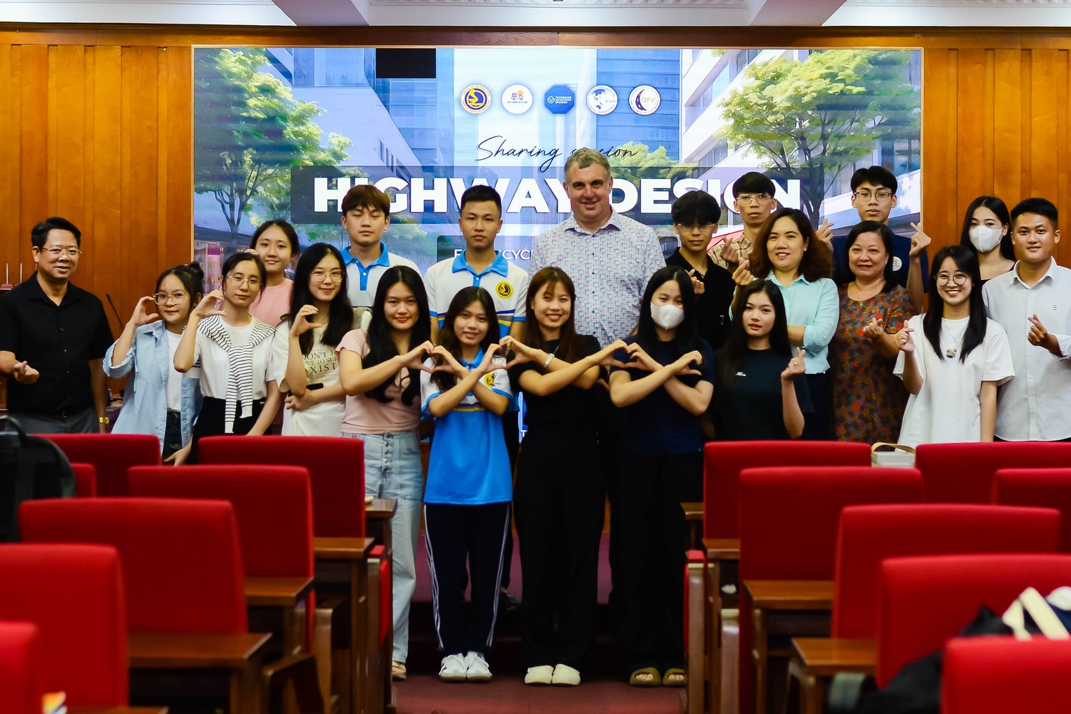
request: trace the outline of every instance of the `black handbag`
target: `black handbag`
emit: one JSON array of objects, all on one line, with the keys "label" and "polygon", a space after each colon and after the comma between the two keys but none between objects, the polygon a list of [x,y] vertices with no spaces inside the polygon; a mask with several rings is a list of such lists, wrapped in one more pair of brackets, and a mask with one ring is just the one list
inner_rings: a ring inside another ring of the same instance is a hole
[{"label": "black handbag", "polygon": [[75,476],[68,458],[56,444],[45,438],[27,435],[15,418],[0,416],[0,542],[13,542],[19,540],[18,513],[21,502],[33,499],[75,497]]}]

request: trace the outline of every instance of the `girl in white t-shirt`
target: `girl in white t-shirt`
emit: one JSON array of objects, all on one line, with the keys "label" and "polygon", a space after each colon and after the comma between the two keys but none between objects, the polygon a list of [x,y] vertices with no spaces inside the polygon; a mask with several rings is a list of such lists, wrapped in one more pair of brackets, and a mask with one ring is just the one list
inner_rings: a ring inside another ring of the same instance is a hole
[{"label": "girl in white t-shirt", "polygon": [[324,243],[315,243],[303,253],[296,267],[293,293],[287,318],[276,328],[272,354],[271,376],[286,395],[281,434],[286,435],[309,436],[337,436],[341,430],[346,396],[339,381],[339,365],[336,349],[344,336],[353,328],[354,318],[346,288],[347,278],[342,255],[334,246]]},{"label": "girl in white t-shirt", "polygon": [[281,403],[280,392],[269,374],[273,328],[252,316],[248,310],[265,282],[265,269],[259,257],[252,253],[242,252],[230,256],[223,264],[221,289],[214,290],[204,297],[192,312],[174,357],[174,368],[183,374],[198,366],[193,376],[199,377],[204,401],[194,432],[190,462],[196,463],[197,441],[204,436],[221,434],[262,435],[270,425]]},{"label": "girl in white t-shirt", "polygon": [[900,351],[894,370],[910,393],[898,442],[907,445],[993,440],[996,416],[997,387],[1014,376],[1007,333],[998,323],[987,318],[982,300],[979,266],[975,252],[966,246],[954,245],[943,248],[934,259],[929,292],[929,312],[911,318],[898,336]]},{"label": "girl in white t-shirt", "polygon": [[356,329],[345,335],[336,349],[339,362],[339,379],[346,396],[341,432],[343,437],[360,438],[364,443],[366,496],[396,499],[398,508],[392,518],[393,548],[393,607],[394,631],[392,676],[398,680],[406,677],[410,601],[415,588],[415,551],[419,535],[424,483],[418,431],[421,411],[419,374],[424,360],[431,352],[428,298],[420,274],[407,266],[392,266],[383,273],[377,288],[367,329]]}]

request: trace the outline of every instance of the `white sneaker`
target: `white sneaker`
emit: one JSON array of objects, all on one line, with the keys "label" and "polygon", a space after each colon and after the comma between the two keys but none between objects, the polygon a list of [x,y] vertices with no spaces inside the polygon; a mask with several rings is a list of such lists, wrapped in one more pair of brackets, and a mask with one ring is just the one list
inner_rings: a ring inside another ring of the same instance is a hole
[{"label": "white sneaker", "polygon": [[559,664],[553,669],[552,684],[557,685],[572,686],[576,686],[580,684],[580,675],[579,671],[572,667],[563,664]]},{"label": "white sneaker", "polygon": [[442,681],[451,682],[461,682],[466,680],[467,667],[464,659],[461,654],[446,655],[442,660],[439,676]]},{"label": "white sneaker", "polygon": [[551,684],[554,671],[554,667],[550,665],[528,667],[524,682],[527,685],[547,685]]},{"label": "white sneaker", "polygon": [[487,662],[482,654],[474,652],[468,652],[464,658],[464,662],[467,669],[466,674],[468,682],[487,682],[491,680],[492,676]]}]

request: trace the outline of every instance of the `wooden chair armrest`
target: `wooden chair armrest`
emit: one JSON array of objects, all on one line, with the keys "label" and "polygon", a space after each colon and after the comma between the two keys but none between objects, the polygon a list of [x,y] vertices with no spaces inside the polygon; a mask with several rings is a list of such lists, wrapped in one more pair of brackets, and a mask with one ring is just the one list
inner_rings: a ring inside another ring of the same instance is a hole
[{"label": "wooden chair armrest", "polygon": [[808,675],[816,677],[831,677],[839,673],[846,672],[873,675],[876,665],[876,642],[871,639],[797,638],[793,638],[792,643],[794,655],[802,665]]},{"label": "wooden chair armrest", "polygon": [[391,519],[397,510],[397,503],[396,499],[382,498],[374,498],[372,502],[366,505],[365,515],[366,519]]},{"label": "wooden chair armrest", "polygon": [[230,633],[224,634],[206,633],[133,632],[128,635],[129,666],[133,668],[156,669],[243,669],[251,659],[262,654],[271,636],[267,634],[251,633]]},{"label": "wooden chair armrest", "polygon": [[753,608],[771,610],[828,610],[832,609],[833,591],[833,581],[756,580],[748,580],[743,583],[743,587],[750,593]]},{"label": "wooden chair armrest", "polygon": [[168,714],[170,708],[164,707],[124,707],[120,706],[114,707],[102,706],[75,706],[67,705],[66,711],[70,714]]},{"label": "wooden chair armrest", "polygon": [[704,549],[706,550],[708,560],[739,560],[740,556],[740,543],[739,539],[712,539],[704,538],[702,541]]},{"label": "wooden chair armrest", "polygon": [[246,577],[245,582],[245,593],[248,606],[287,607],[293,607],[306,600],[313,587],[313,579],[309,577]]},{"label": "wooden chair armrest", "polygon": [[265,666],[261,671],[269,702],[278,701],[281,694],[292,685],[299,714],[324,714],[324,700],[321,691],[315,655],[301,654],[290,656]]},{"label": "wooden chair armrest", "polygon": [[314,558],[325,560],[365,560],[374,544],[373,538],[339,538],[317,537],[314,541]]},{"label": "wooden chair armrest", "polygon": [[687,521],[702,521],[703,518],[704,506],[703,502],[682,502],[681,507],[684,512],[686,522]]}]

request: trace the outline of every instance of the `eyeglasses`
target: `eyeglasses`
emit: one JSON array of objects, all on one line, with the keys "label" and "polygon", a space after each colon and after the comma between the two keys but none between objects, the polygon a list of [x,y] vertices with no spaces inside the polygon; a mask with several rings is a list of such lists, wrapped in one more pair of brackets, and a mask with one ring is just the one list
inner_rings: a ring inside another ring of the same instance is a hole
[{"label": "eyeglasses", "polygon": [[344,273],[340,270],[335,270],[327,271],[319,269],[311,271],[311,278],[319,282],[323,282],[329,275],[332,281],[341,281]]},{"label": "eyeglasses", "polygon": [[76,258],[83,252],[77,248],[62,248],[52,247],[54,248],[42,249],[42,252],[48,253],[51,257],[56,258],[60,257],[64,253],[71,258]]},{"label": "eyeglasses", "polygon": [[767,193],[760,193],[756,194],[741,194],[736,197],[737,202],[746,203],[758,202],[770,199],[771,195]]},{"label": "eyeglasses", "polygon": [[184,292],[168,294],[162,292],[154,295],[154,300],[157,305],[163,305],[169,303],[173,303],[180,304],[185,300],[186,296]]},{"label": "eyeglasses", "polygon": [[236,287],[244,284],[250,287],[258,287],[260,283],[260,279],[254,276],[246,277],[241,277],[233,274],[226,276]]},{"label": "eyeglasses", "polygon": [[888,189],[874,191],[873,193],[867,190],[855,192],[853,195],[857,198],[864,201],[868,201],[872,198],[875,198],[880,201],[890,200],[893,195],[893,191]]},{"label": "eyeglasses", "polygon": [[956,286],[963,286],[967,281],[969,277],[966,273],[957,273],[950,275],[946,273],[939,273],[936,277],[936,284],[939,286],[947,286],[950,282]]}]

